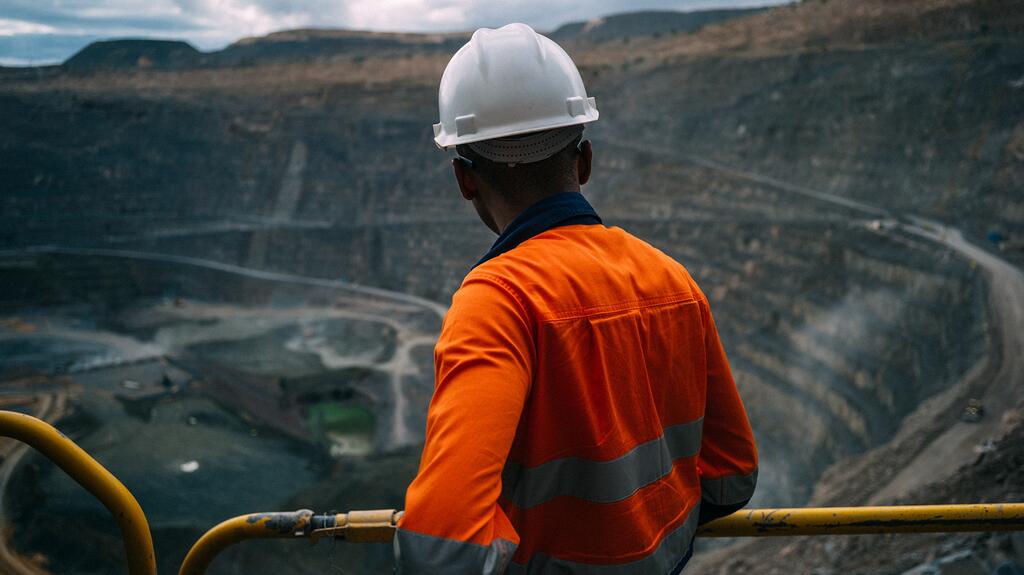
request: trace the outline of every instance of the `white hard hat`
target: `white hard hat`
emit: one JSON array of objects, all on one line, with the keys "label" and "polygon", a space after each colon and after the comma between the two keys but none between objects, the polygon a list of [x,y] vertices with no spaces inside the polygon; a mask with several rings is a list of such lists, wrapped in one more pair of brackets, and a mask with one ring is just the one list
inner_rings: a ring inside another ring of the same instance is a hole
[{"label": "white hard hat", "polygon": [[453,146],[597,121],[599,115],[594,98],[588,98],[581,76],[571,58],[559,45],[524,24],[515,23],[496,29],[481,28],[475,32],[469,42],[454,55],[444,71],[439,88],[440,123],[434,125],[435,142],[440,148],[447,149]]}]

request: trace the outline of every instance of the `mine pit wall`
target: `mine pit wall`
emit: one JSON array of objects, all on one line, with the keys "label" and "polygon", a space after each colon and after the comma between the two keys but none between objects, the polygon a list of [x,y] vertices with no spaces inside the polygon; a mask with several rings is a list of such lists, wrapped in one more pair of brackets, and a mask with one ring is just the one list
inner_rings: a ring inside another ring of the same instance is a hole
[{"label": "mine pit wall", "polygon": [[[947,388],[984,356],[987,341],[982,279],[975,269],[944,248],[896,232],[878,233],[857,222],[786,224],[707,222],[632,222],[626,227],[684,263],[707,292],[760,443],[762,455],[762,486],[756,503],[763,505],[798,505],[806,502],[821,472],[832,463],[886,442],[909,412],[927,398]],[[338,278],[447,301],[487,240],[480,224],[418,226],[414,225],[274,232],[265,261],[271,270]],[[139,297],[192,297],[217,301],[236,293],[252,304],[286,301],[289,292],[209,269],[183,275],[154,262],[39,256],[39,269],[30,274],[33,293],[43,301],[65,302],[93,294],[125,303]],[[227,235],[219,245],[245,246],[245,231]],[[173,252],[176,240],[164,239],[145,248]],[[12,295],[10,284],[1,295],[4,302],[26,298],[27,288]],[[176,247],[189,252],[195,247],[191,239]],[[233,255],[245,262],[244,248]]]},{"label": "mine pit wall", "polygon": [[[984,291],[980,275],[950,253],[921,244],[914,247],[854,228],[808,226],[802,229],[776,226],[738,226],[731,231],[741,236],[760,238],[762,255],[753,266],[699,266],[698,278],[708,289],[729,355],[761,445],[764,474],[758,503],[768,505],[798,505],[806,502],[818,477],[830,463],[886,442],[898,428],[900,421],[922,401],[952,385],[985,354]],[[793,266],[791,257],[781,257],[789,253],[801,258],[803,265]]]},{"label": "mine pit wall", "polygon": [[[725,164],[871,204],[954,223],[973,239],[983,240],[990,230],[1014,238],[1024,238],[1024,195],[1018,193],[1024,181],[1024,109],[1020,104],[1024,66],[1024,45],[1019,34],[996,34],[964,29],[935,41],[916,41],[900,34],[898,40],[865,46],[809,44],[801,49],[679,58],[660,67],[601,74],[603,106],[616,112],[615,121],[595,124],[593,132],[600,139],[689,152],[711,158]],[[1024,249],[1007,249],[1003,256],[1017,264],[1024,262]],[[960,26],[974,19],[968,2]],[[1000,22],[1017,20],[1004,8]]]},{"label": "mine pit wall", "polygon": [[[962,222],[977,237],[993,221],[1012,230],[1020,227],[1018,151],[1021,114],[1011,83],[1020,77],[1020,43],[1004,42],[997,52],[978,42],[975,50],[954,44],[752,57],[686,59],[643,73],[607,74],[593,87],[610,121],[594,124],[591,136],[605,154],[589,194],[609,225],[625,214],[633,218],[626,227],[683,262],[707,291],[761,442],[765,464],[787,462],[785,469],[766,467],[759,496],[765,504],[800,503],[828,463],[883,442],[915,403],[950,384],[980,357],[984,349],[984,313],[978,276],[957,256],[905,236],[879,236],[855,224],[837,223],[834,207],[768,192],[709,171],[679,172],[677,158],[648,154],[634,158],[605,145],[612,141],[637,142],[636,133],[651,139],[651,148],[700,152],[723,163],[894,209]],[[12,193],[4,197],[0,243],[9,248],[45,244],[103,247],[199,257],[241,266],[257,260],[267,270],[355,282],[446,301],[493,238],[452,190],[447,162],[431,145],[427,127],[437,93],[423,87],[393,90],[384,101],[370,90],[333,89],[318,106],[295,108],[291,97],[282,114],[253,97],[239,107],[217,97],[178,100],[118,94],[19,93],[0,96],[4,119],[30,143],[3,150]],[[311,296],[205,269],[176,277],[158,264],[39,256],[23,260],[24,272],[4,269],[0,305],[5,308],[72,301],[124,303],[141,296],[224,300],[230,292],[255,305],[293,301]],[[306,148],[302,197],[294,207],[294,219],[273,219],[300,136]],[[765,224],[775,218],[816,218],[833,222]],[[988,110],[986,118],[959,118],[960,109]],[[53,143],[47,131],[58,128],[70,136]],[[941,139],[926,129],[941,117]],[[123,129],[103,130],[113,117]],[[974,183],[984,188],[975,203]]]},{"label": "mine pit wall", "polygon": [[[764,468],[759,498],[764,505],[802,504],[808,498],[820,473],[831,463],[885,442],[894,432],[903,417],[925,399],[946,388],[983,356],[986,342],[981,280],[975,269],[947,250],[894,232],[884,235],[857,223],[766,224],[754,222],[629,222],[625,227],[684,263],[707,292],[761,445]],[[446,303],[491,237],[478,222],[272,230],[265,254],[266,270],[350,281],[417,295]],[[113,308],[144,298],[182,298],[259,305],[307,302],[330,304],[340,298],[337,290],[255,280],[224,271],[132,259],[42,254],[0,259],[6,280],[0,288],[0,308],[102,302]],[[246,264],[252,231],[232,231],[191,236],[150,238],[133,244],[140,251],[198,255],[230,264]]]}]

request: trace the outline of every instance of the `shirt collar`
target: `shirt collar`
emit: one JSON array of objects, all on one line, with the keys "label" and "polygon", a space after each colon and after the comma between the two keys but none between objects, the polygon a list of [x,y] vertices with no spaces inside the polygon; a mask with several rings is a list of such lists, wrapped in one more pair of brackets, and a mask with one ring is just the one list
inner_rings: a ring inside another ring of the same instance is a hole
[{"label": "shirt collar", "polygon": [[568,225],[579,225],[602,224],[602,220],[588,201],[578,192],[563,192],[545,198],[535,203],[522,212],[506,227],[486,254],[476,263],[474,267],[515,248],[521,243],[543,232],[556,227]]}]

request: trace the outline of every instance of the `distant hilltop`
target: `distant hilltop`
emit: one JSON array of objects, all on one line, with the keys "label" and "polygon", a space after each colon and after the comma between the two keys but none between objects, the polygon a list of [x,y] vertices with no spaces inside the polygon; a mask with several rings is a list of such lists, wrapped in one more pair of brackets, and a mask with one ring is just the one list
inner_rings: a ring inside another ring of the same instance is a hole
[{"label": "distant hilltop", "polygon": [[[182,69],[198,67],[242,66],[265,62],[328,58],[342,54],[349,56],[379,56],[383,52],[453,52],[469,38],[469,32],[431,34],[374,32],[331,29],[298,29],[276,32],[265,36],[244,38],[219,51],[203,53],[185,41],[171,40],[123,39],[99,41],[87,46],[63,63],[63,67],[71,71],[146,69]],[[763,8],[756,9],[712,10],[691,12],[647,11],[618,14],[586,21],[568,23],[547,34],[559,42],[599,43],[626,38],[695,32],[707,25],[760,12]]]},{"label": "distant hilltop", "polygon": [[97,41],[87,46],[64,62],[63,66],[70,70],[88,70],[138,68],[183,68],[193,66],[200,62],[203,54],[187,42],[175,40],[126,39],[120,40]]},{"label": "distant hilltop", "polygon": [[629,37],[648,36],[694,32],[707,25],[760,12],[767,8],[751,8],[747,9],[721,9],[689,12],[667,11],[646,11],[625,13],[593,19],[588,21],[565,24],[549,34],[551,38],[558,41],[573,40],[581,40],[593,42],[604,42]]}]

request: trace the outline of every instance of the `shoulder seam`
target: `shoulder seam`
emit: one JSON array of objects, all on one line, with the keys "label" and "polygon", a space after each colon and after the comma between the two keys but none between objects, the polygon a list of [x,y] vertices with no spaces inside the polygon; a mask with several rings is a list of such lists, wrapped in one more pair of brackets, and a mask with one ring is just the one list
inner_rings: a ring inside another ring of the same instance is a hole
[{"label": "shoulder seam", "polygon": [[518,290],[503,278],[489,272],[476,270],[466,277],[464,284],[476,280],[487,281],[494,284],[500,289],[508,294],[516,301],[523,312],[526,320],[532,324],[534,315],[524,299],[518,292]]},{"label": "shoulder seam", "polygon": [[606,305],[555,312],[545,315],[540,321],[547,324],[578,319],[585,317],[594,317],[627,311],[658,307],[665,305],[677,304],[700,303],[700,298],[694,294],[683,292],[669,295],[615,303]]}]

